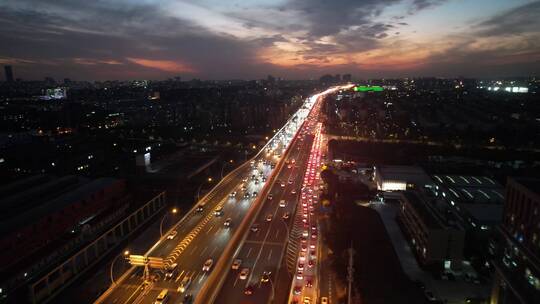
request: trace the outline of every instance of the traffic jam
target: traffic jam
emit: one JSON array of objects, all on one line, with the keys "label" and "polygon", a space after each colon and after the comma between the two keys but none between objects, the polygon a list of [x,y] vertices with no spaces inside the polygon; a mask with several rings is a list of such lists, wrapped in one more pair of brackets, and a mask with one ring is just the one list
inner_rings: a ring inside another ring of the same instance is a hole
[{"label": "traffic jam", "polygon": [[316,289],[317,267],[318,232],[317,221],[315,214],[316,207],[319,199],[318,194],[320,179],[320,175],[319,168],[321,167],[323,138],[322,133],[322,123],[316,123],[313,129],[314,139],[311,149],[305,174],[301,190],[300,203],[301,208],[297,209],[297,214],[301,219],[303,229],[300,238],[300,243],[296,268],[296,272],[293,278],[291,292],[289,298],[291,303],[305,303],[303,304],[315,303]]}]

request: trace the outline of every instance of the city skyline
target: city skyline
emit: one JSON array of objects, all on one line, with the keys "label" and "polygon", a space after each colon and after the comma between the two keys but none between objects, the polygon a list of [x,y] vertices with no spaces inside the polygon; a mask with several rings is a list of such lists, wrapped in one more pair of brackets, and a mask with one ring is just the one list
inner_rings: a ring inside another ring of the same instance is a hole
[{"label": "city skyline", "polygon": [[317,78],[322,74],[349,73],[358,78],[419,76],[466,77],[533,76],[540,68],[540,20],[540,1],[460,1],[428,0],[342,1],[337,2],[292,0],[282,1],[223,2],[211,0],[194,3],[187,1],[155,1],[149,0],[79,3],[68,1],[6,1],[0,5],[0,38],[3,42],[0,48],[0,64],[13,66],[15,77],[30,80],[48,76],[81,80],[130,79],[164,79],[172,77],[212,79],[239,79],[262,78],[269,74],[289,79]]}]

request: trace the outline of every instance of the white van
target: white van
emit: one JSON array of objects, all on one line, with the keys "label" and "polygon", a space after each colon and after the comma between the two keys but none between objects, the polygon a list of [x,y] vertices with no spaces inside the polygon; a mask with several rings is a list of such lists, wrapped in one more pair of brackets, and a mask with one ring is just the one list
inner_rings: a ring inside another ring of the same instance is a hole
[{"label": "white van", "polygon": [[169,292],[167,289],[163,289],[157,297],[155,301],[154,300],[154,304],[164,304],[168,303],[169,299]]}]

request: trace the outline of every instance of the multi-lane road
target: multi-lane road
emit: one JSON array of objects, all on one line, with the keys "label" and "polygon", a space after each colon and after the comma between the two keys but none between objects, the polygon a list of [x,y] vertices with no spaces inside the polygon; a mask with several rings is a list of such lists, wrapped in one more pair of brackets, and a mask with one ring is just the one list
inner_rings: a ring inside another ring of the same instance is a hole
[{"label": "multi-lane road", "polygon": [[[242,303],[246,300],[253,303],[265,303],[275,296],[276,278],[281,278],[280,270],[286,279],[286,272],[295,271],[282,266],[289,255],[294,255],[297,243],[290,242],[289,234],[295,231],[294,221],[298,219],[297,204],[301,195],[306,169],[309,165],[316,126],[320,105],[320,95],[314,95],[299,109],[256,156],[229,174],[204,197],[176,224],[145,253],[132,253],[164,259],[167,269],[150,269],[150,275],[143,279],[143,267],[133,267],[120,278],[96,303],[153,303],[160,292],[168,290],[169,303],[183,303],[186,295],[199,296],[204,286],[212,272],[217,272],[213,277],[220,276],[219,283],[203,290],[212,290],[212,299],[219,303]],[[234,258],[243,260],[238,270],[232,270],[229,263],[226,268],[213,269],[224,262],[223,254],[231,247],[234,237],[242,236],[242,241],[234,253]],[[190,283],[184,292],[179,289],[180,284],[190,277]],[[203,270],[203,266],[207,260],[212,260],[212,265]],[[245,229],[247,222],[256,224]],[[252,291],[251,295],[246,295],[246,289]],[[243,276],[238,275],[245,268]],[[175,233],[173,238],[167,237]]]},{"label": "multi-lane road", "polygon": [[[268,303],[272,298],[276,298],[276,293],[283,293],[283,289],[277,291],[277,278],[281,279],[280,272],[290,272],[286,267],[281,267],[283,258],[288,254],[287,249],[290,232],[294,227],[294,223],[297,206],[302,190],[303,179],[308,163],[308,159],[313,141],[313,136],[309,134],[319,113],[320,104],[316,104],[305,124],[298,135],[292,143],[290,155],[285,159],[286,165],[278,176],[277,182],[270,186],[269,196],[265,198],[263,207],[249,233],[235,257],[242,261],[238,269],[230,269],[226,279],[214,303]],[[247,276],[242,275],[247,272]]]}]

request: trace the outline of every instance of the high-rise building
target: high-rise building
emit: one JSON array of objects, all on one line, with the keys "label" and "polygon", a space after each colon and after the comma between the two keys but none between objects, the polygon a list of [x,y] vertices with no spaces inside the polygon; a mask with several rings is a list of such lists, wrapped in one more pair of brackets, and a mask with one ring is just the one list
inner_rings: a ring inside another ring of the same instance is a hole
[{"label": "high-rise building", "polygon": [[6,82],[13,82],[13,71],[11,66],[8,65],[4,67],[5,73],[5,78]]},{"label": "high-rise building", "polygon": [[516,303],[527,304],[540,303],[540,179],[510,178],[506,188],[506,200],[503,215],[503,221],[499,231],[499,240],[490,246],[489,250],[495,253],[494,263],[495,277],[492,293],[491,304],[512,304]]}]

